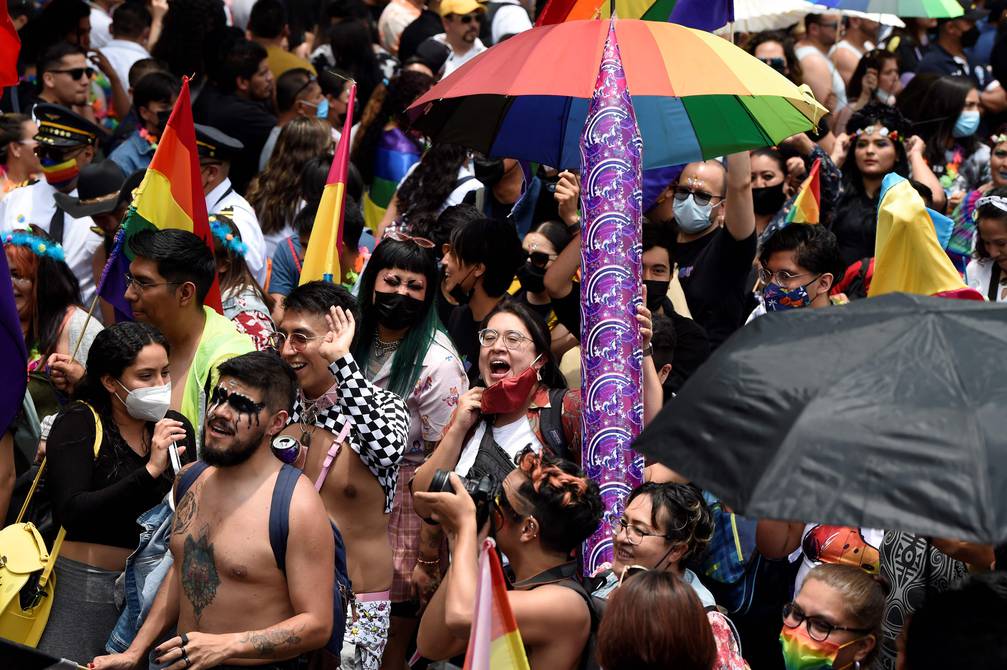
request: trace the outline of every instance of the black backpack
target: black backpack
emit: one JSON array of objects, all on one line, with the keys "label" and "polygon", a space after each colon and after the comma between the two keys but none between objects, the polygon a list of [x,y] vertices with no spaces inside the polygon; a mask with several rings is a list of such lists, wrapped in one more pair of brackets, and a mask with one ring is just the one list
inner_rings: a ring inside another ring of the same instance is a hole
[{"label": "black backpack", "polygon": [[532,589],[549,584],[555,584],[572,590],[582,597],[587,605],[590,613],[591,621],[590,633],[578,666],[579,670],[600,670],[596,654],[597,634],[604,611],[606,601],[591,595],[598,585],[593,579],[581,577],[577,561],[571,561],[543,572],[521,583],[522,587],[528,587]]}]

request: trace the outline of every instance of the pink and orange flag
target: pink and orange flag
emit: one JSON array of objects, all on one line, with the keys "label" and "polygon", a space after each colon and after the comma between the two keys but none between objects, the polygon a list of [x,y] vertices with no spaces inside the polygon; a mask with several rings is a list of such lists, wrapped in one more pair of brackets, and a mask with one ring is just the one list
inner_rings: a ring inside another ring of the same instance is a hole
[{"label": "pink and orange flag", "polygon": [[343,131],[333,159],[316,215],[310,239],[305,254],[299,281],[300,285],[317,279],[340,284],[342,275],[340,266],[339,253],[343,246],[342,236],[346,201],[346,186],[349,167],[349,150],[356,89],[356,82],[351,82]]},{"label": "pink and orange flag", "polygon": [[791,209],[786,215],[786,224],[795,223],[818,224],[820,220],[820,204],[821,200],[820,191],[820,159],[816,159],[809,174],[803,183]]},{"label": "pink and orange flag", "polygon": [[484,543],[479,562],[479,575],[473,621],[463,670],[530,670],[523,643],[510,607],[505,580],[494,542],[488,538]]}]

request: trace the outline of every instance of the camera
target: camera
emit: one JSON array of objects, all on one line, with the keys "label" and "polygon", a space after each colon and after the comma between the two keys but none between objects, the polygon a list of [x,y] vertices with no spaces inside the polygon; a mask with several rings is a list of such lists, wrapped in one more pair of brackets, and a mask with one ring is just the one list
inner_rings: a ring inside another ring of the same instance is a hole
[{"label": "camera", "polygon": [[[496,496],[499,486],[494,477],[488,474],[476,479],[461,477],[461,483],[475,503],[477,528],[482,528],[489,516],[490,506]],[[429,492],[441,492],[454,493],[449,477],[451,470],[437,469],[434,475],[429,488]]]}]

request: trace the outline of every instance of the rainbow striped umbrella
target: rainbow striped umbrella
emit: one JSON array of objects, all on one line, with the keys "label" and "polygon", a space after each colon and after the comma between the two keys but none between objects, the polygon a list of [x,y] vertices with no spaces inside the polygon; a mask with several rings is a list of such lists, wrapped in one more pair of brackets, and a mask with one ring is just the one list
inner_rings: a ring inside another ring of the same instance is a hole
[{"label": "rainbow striped umbrella", "polygon": [[965,12],[958,0],[813,0],[814,4],[827,6],[832,9],[847,10],[854,10],[867,13],[893,14],[900,17],[941,18],[952,18],[960,16]]},{"label": "rainbow striped umbrella", "polygon": [[[644,143],[644,168],[677,165],[777,143],[789,136],[813,128],[826,111],[805,88],[800,89],[764,63],[713,34],[669,23],[619,19],[615,24],[626,76]],[[407,110],[414,126],[436,141],[460,144],[493,157],[508,157],[538,162],[558,168],[578,167],[580,160],[579,141],[595,85],[609,20],[586,20],[536,27],[483,52],[433,87]]]}]

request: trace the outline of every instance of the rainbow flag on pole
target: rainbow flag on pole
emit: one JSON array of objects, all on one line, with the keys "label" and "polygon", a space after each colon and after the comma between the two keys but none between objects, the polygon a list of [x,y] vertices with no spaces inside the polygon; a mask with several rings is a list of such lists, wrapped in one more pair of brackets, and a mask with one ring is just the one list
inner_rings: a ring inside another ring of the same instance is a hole
[{"label": "rainbow flag on pole", "polygon": [[[153,157],[123,222],[124,238],[119,258],[110,258],[107,266],[112,269],[114,260],[127,265],[133,253],[129,250],[128,238],[145,228],[188,230],[201,238],[213,252],[214,247],[200,175],[200,169],[191,107],[188,78],[183,76],[182,87],[164,132],[159,141]],[[216,276],[204,304],[222,313],[219,285]]]},{"label": "rainbow flag on pole", "polygon": [[339,284],[341,280],[339,252],[343,247],[342,239],[346,196],[346,186],[349,164],[349,151],[356,87],[355,82],[351,82],[346,115],[342,134],[333,159],[316,215],[300,274],[299,285],[310,281],[322,280]]},{"label": "rainbow flag on pole", "polygon": [[820,159],[816,159],[809,174],[803,183],[795,200],[785,219],[786,224],[795,223],[818,224],[820,220],[820,205],[821,201],[820,190]]},{"label": "rainbow flag on pole", "polygon": [[509,602],[505,580],[493,540],[488,539],[484,542],[479,563],[479,575],[473,621],[463,670],[529,670],[527,656]]}]

